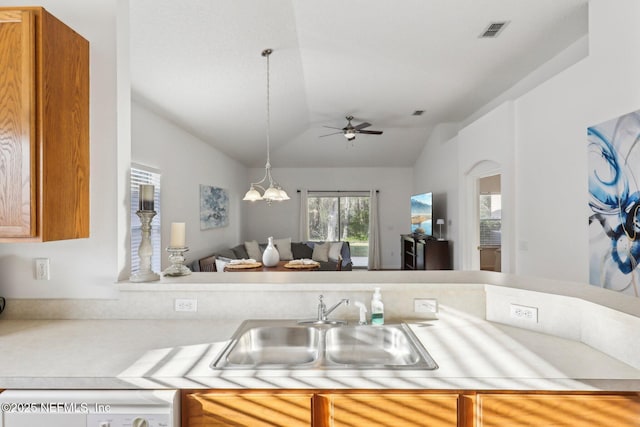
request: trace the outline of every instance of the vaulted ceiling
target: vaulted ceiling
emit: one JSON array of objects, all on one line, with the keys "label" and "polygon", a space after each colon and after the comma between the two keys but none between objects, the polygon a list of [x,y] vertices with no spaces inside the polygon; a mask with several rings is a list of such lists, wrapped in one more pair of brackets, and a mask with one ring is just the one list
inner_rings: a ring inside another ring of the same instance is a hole
[{"label": "vaulted ceiling", "polygon": [[[588,32],[587,0],[322,0],[136,0],[130,2],[131,71],[133,98],[211,145],[248,166],[264,167],[266,150],[266,61],[260,54],[266,47],[274,50],[270,58],[271,76],[271,158],[274,167],[321,167],[412,166],[435,125],[442,122],[459,122]],[[383,135],[359,135],[350,143],[341,134],[320,137],[346,125],[345,115],[354,115],[354,125],[367,120],[373,130],[384,130]],[[479,38],[491,22],[508,21],[498,38]],[[412,116],[414,110],[425,110],[422,116]]]}]

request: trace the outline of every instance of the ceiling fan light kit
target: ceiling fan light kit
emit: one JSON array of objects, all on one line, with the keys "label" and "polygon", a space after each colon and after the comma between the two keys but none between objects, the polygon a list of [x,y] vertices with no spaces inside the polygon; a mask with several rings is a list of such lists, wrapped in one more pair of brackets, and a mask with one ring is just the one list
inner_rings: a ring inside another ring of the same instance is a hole
[{"label": "ceiling fan light kit", "polygon": [[[272,177],[271,173],[270,152],[270,76],[269,57],[273,49],[266,49],[262,51],[262,56],[266,58],[267,70],[267,136],[267,161],[265,165],[265,175],[261,180],[250,184],[250,188],[243,198],[244,201],[266,201],[269,206],[272,201],[283,201],[291,199],[286,192]],[[269,187],[266,190],[262,184],[266,183],[268,178]],[[257,189],[263,190],[261,195]]]},{"label": "ceiling fan light kit", "polygon": [[336,128],[328,126],[324,126],[324,127],[341,130],[340,132],[336,132],[326,135],[320,135],[323,137],[342,133],[348,141],[352,141],[356,138],[356,134],[360,134],[381,135],[384,131],[366,130],[362,130],[372,125],[368,122],[364,122],[355,126],[353,126],[351,122],[354,118],[353,116],[349,115],[344,118],[349,122],[344,128]]},{"label": "ceiling fan light kit", "polygon": [[354,130],[349,129],[344,132],[344,135],[347,140],[351,140],[355,139],[356,134],[355,130]]}]

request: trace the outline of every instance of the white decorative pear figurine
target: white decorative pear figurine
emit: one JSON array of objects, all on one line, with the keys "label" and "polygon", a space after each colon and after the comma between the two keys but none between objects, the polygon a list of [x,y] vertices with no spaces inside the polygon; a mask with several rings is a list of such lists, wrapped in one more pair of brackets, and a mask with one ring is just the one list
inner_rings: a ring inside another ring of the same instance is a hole
[{"label": "white decorative pear figurine", "polygon": [[268,267],[272,267],[277,265],[280,259],[279,253],[273,243],[273,237],[268,237],[268,244],[263,254],[262,259],[263,265]]}]

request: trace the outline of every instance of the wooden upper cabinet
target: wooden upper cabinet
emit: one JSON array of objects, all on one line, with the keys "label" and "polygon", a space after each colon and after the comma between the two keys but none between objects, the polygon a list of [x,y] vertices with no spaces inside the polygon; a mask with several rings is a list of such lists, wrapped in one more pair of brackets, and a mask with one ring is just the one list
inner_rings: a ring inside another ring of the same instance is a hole
[{"label": "wooden upper cabinet", "polygon": [[0,242],[23,241],[48,241],[89,237],[89,44],[86,40],[41,7],[0,8]]}]

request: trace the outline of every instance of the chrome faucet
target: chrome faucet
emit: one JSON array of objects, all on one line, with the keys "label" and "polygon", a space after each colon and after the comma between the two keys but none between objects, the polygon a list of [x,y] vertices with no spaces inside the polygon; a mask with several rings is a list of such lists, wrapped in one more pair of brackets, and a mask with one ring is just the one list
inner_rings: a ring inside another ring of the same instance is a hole
[{"label": "chrome faucet", "polygon": [[328,309],[327,308],[323,300],[323,295],[319,295],[318,313],[318,317],[317,322],[326,322],[328,315],[332,312],[339,306],[343,303],[348,306],[351,300],[347,299],[343,299],[338,302]]}]

